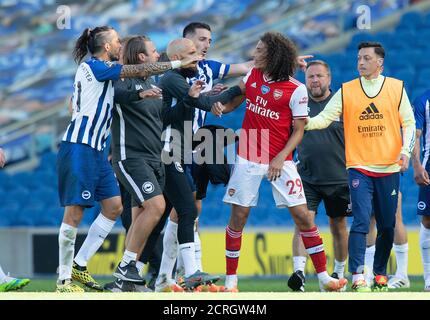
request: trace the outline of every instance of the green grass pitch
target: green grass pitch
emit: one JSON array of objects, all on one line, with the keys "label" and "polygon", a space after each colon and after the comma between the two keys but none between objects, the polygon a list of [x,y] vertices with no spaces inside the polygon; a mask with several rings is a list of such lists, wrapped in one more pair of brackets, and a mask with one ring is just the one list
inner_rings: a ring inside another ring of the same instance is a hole
[{"label": "green grass pitch", "polygon": [[[108,292],[102,293],[98,293],[90,292],[84,296],[77,294],[54,294],[56,278],[38,278],[32,279],[30,284],[20,291],[11,293],[0,293],[0,300],[4,299],[8,300],[21,299],[125,299],[157,299],[163,300],[166,299],[210,299],[244,299],[257,300],[264,299],[273,300],[284,299],[291,300],[328,299],[410,299],[430,299],[430,292],[423,292],[424,283],[421,277],[411,277],[411,287],[407,289],[390,290],[388,293],[348,293],[350,290],[350,282],[346,293],[319,293],[319,288],[317,279],[313,277],[308,277],[306,285],[306,293],[293,293],[287,286],[287,277],[266,278],[260,277],[247,277],[239,279],[240,294],[220,293],[129,293],[113,294]],[[112,280],[109,278],[97,278],[103,284]],[[221,279],[220,284],[224,284]]]}]

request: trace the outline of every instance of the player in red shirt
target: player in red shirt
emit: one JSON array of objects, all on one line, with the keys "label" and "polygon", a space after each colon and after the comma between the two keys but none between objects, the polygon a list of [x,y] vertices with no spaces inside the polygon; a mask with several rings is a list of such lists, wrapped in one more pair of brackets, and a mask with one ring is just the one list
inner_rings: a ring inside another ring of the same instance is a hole
[{"label": "player in red shirt", "polygon": [[[307,107],[308,94],[305,85],[292,78],[296,68],[297,51],[293,43],[281,34],[269,32],[263,35],[257,45],[254,54],[254,66],[240,84],[246,99],[246,111],[241,130],[236,162],[223,201],[233,205],[229,223],[226,229],[226,257],[227,271],[225,287],[227,291],[237,291],[237,271],[241,242],[242,232],[250,212],[250,208],[257,205],[259,185],[265,176],[271,182],[273,195],[278,208],[288,208],[300,232],[306,249],[311,258],[319,278],[321,291],[338,291],[346,285],[347,279],[338,280],[329,276],[326,270],[326,257],[321,236],[307,207],[301,179],[292,160],[292,153],[303,137]],[[230,112],[243,101],[243,95],[241,99],[235,99],[224,107],[223,113]]]}]

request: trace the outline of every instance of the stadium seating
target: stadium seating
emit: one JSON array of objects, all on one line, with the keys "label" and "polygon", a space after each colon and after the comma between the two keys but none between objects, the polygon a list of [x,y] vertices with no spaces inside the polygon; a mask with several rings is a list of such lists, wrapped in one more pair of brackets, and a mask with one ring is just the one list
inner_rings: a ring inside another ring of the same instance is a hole
[{"label": "stadium seating", "polygon": [[[28,113],[51,107],[60,102],[70,95],[75,68],[71,63],[70,55],[73,42],[88,22],[115,25],[122,34],[148,33],[160,49],[164,48],[168,41],[179,35],[179,31],[191,18],[209,22],[213,27],[215,40],[264,24],[267,19],[267,9],[277,5],[279,1],[259,1],[251,0],[230,2],[226,0],[196,2],[159,0],[157,10],[151,11],[151,15],[144,9],[138,7],[138,1],[120,1],[101,3],[95,7],[95,1],[74,1],[79,7],[80,17],[73,20],[71,29],[61,30],[27,19],[29,14],[36,18],[51,10],[55,10],[56,5],[51,1],[18,1],[8,1],[0,15],[8,18],[8,22],[0,23],[0,35],[2,42],[0,61],[0,88],[8,88],[4,95],[0,95],[4,113],[13,121],[28,118]],[[427,63],[430,52],[430,13],[412,12],[403,15],[394,30],[371,34],[367,32],[356,33],[342,51],[329,54],[315,53],[315,58],[326,60],[332,68],[332,89],[337,90],[342,83],[356,77],[356,63],[357,45],[362,41],[381,41],[386,48],[387,53],[384,74],[404,80],[409,99],[412,101],[429,88],[430,68]],[[13,175],[0,171],[0,226],[60,226],[63,210],[59,205],[57,192],[58,182],[56,174],[56,153],[47,152],[39,156],[40,164],[32,171],[21,172]],[[272,226],[292,226],[292,220],[286,209],[275,209],[269,184],[264,180],[260,190],[260,203],[252,211],[248,222],[249,227]],[[222,203],[225,187],[209,185],[207,198],[203,201],[203,211],[199,222],[203,226],[226,226],[231,208]],[[402,177],[403,205],[403,215],[406,224],[417,225],[416,206],[418,187],[414,184],[412,168]],[[348,16],[344,14],[359,5],[360,1],[353,1],[336,14],[325,15],[314,17],[317,23],[332,21],[336,26],[340,17],[346,17],[343,23],[343,31],[353,28],[356,17]],[[244,112],[243,105],[237,112],[218,118],[209,115],[207,121],[236,129],[240,128]],[[302,48],[325,41],[329,36],[319,31],[314,34],[309,33],[308,42],[298,43]],[[248,55],[248,44],[241,52],[232,52],[225,56],[225,61],[244,60]],[[89,225],[100,211],[100,206],[85,210],[83,225]],[[291,7],[304,6],[311,1],[286,1],[279,10],[281,14]],[[327,225],[325,210],[321,205],[316,223]],[[299,39],[302,31],[299,27],[297,33],[290,29],[283,31],[294,39]],[[372,7],[375,17],[385,16],[388,11]],[[300,81],[304,81],[304,73],[298,72],[296,76]],[[136,11],[146,19],[135,19]],[[221,21],[214,13],[223,14]]]}]

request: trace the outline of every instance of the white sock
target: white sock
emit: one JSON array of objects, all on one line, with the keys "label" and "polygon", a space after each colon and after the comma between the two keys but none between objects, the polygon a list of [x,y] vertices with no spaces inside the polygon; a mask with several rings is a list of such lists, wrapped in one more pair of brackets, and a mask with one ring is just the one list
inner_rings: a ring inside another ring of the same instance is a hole
[{"label": "white sock", "polygon": [[123,267],[127,265],[132,261],[136,261],[137,259],[137,253],[136,253],[129,251],[126,249],[124,252],[122,260],[120,264],[121,267]]},{"label": "white sock", "polygon": [[174,266],[178,253],[178,249],[177,234],[178,224],[173,222],[174,221],[169,220],[165,229],[163,240],[163,250],[161,263],[160,268],[159,275],[165,274],[168,279],[172,279],[172,275]]},{"label": "white sock", "polygon": [[398,245],[394,244],[393,247],[395,254],[397,267],[395,276],[399,278],[406,279],[408,278],[408,270],[407,272],[408,266],[408,243],[404,243],[406,244]]},{"label": "white sock", "polygon": [[304,275],[305,273],[305,269],[307,258],[306,256],[293,256],[293,264],[294,272],[295,272],[299,270],[303,272]]},{"label": "white sock", "polygon": [[346,263],[346,259],[345,261],[337,261],[335,258],[334,271],[334,272],[338,274],[339,278],[339,279],[344,278],[344,271]]},{"label": "white sock", "polygon": [[77,232],[77,228],[76,228],[64,223],[62,223],[60,227],[59,234],[59,280],[71,279],[72,268],[74,252],[74,248]]},{"label": "white sock", "polygon": [[4,278],[6,277],[6,275],[0,265],[0,283],[2,283]]},{"label": "white sock", "polygon": [[185,276],[187,277],[193,274],[198,270],[197,268],[195,256],[195,249],[194,242],[191,242],[187,243],[179,244],[179,247],[180,255],[182,255],[185,271]]},{"label": "white sock", "polygon": [[425,228],[421,223],[419,242],[420,240],[420,245],[422,257],[424,273],[425,286],[430,285],[430,229]]},{"label": "white sock", "polygon": [[194,237],[195,255],[195,259],[197,267],[198,270],[203,271],[202,262],[201,239],[200,241],[199,233],[196,230],[194,233]]},{"label": "white sock", "polygon": [[143,270],[145,266],[145,264],[144,263],[140,261],[136,261],[136,266],[138,270],[139,274],[139,275],[143,275]]},{"label": "white sock", "polygon": [[320,282],[325,283],[331,280],[332,279],[328,273],[326,272],[328,271],[324,271],[317,274],[317,275]]},{"label": "white sock", "polygon": [[237,287],[238,280],[237,275],[226,275],[225,282],[225,288],[230,289]]},{"label": "white sock", "polygon": [[115,221],[109,219],[100,213],[91,225],[85,240],[80,249],[74,260],[79,266],[86,267],[88,262],[101,246],[105,239],[112,229],[115,223]]},{"label": "white sock", "polygon": [[[184,272],[185,272],[183,260],[182,255],[179,254],[179,252],[178,250],[177,261],[176,272],[177,276],[184,276]],[[179,248],[178,249],[179,251]]]},{"label": "white sock", "polygon": [[365,280],[364,275],[363,273],[359,273],[357,274],[353,274],[352,277],[352,281],[353,283],[359,280]]},{"label": "white sock", "polygon": [[374,256],[376,249],[375,245],[372,246],[368,247],[367,246],[365,253],[365,264],[366,270],[365,274],[367,279],[372,278],[373,280],[373,270]]}]

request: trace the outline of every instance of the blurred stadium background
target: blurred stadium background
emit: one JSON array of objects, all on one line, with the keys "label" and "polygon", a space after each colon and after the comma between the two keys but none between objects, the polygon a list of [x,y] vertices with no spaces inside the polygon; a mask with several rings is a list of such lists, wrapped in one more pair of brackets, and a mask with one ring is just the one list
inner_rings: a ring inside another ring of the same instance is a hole
[{"label": "blurred stadium background", "polygon": [[[428,61],[430,54],[430,1],[386,0],[363,1],[259,0],[106,0],[100,1],[0,0],[0,144],[7,154],[8,164],[0,173],[0,262],[5,269],[16,275],[36,276],[54,274],[57,263],[57,229],[61,222],[63,211],[58,202],[56,170],[55,166],[57,146],[69,121],[67,103],[72,92],[74,75],[76,68],[71,55],[75,41],[84,28],[107,24],[117,29],[120,35],[147,34],[162,52],[170,40],[181,36],[183,26],[192,21],[203,21],[211,25],[213,42],[208,58],[229,63],[247,62],[258,39],[265,31],[274,30],[281,32],[294,40],[302,53],[309,53],[328,62],[332,69],[332,90],[337,90],[341,83],[356,77],[356,64],[357,44],[365,39],[382,42],[387,51],[384,74],[404,80],[411,101],[429,88],[430,68]],[[239,271],[248,275],[284,275],[291,272],[291,231],[294,223],[288,213],[275,208],[268,183],[263,183],[258,207],[253,210],[248,222],[247,251],[240,256],[249,255],[241,260]],[[209,272],[224,273],[224,254],[223,229],[227,223],[230,212],[230,207],[221,203],[225,188],[210,186],[201,217],[204,264]],[[122,227],[118,221],[117,232],[112,235],[92,263],[98,274],[110,275],[122,251]],[[410,169],[402,178],[403,216],[406,226],[411,230],[420,225],[415,211],[418,189],[413,180],[413,173]],[[209,116],[207,123],[216,123],[236,129],[240,128],[244,109],[218,119]],[[417,235],[411,234],[410,239],[412,274],[420,274],[420,260]],[[368,5],[371,15],[371,29],[360,30],[356,28],[360,5]],[[61,15],[60,4],[68,7],[71,13],[70,28],[58,29],[57,21]],[[96,207],[86,211],[82,224],[87,229],[101,208]],[[324,208],[320,207],[317,222],[320,227],[328,229]],[[328,233],[323,236],[328,248],[331,244]],[[304,73],[298,72],[296,77],[304,82]]]}]

